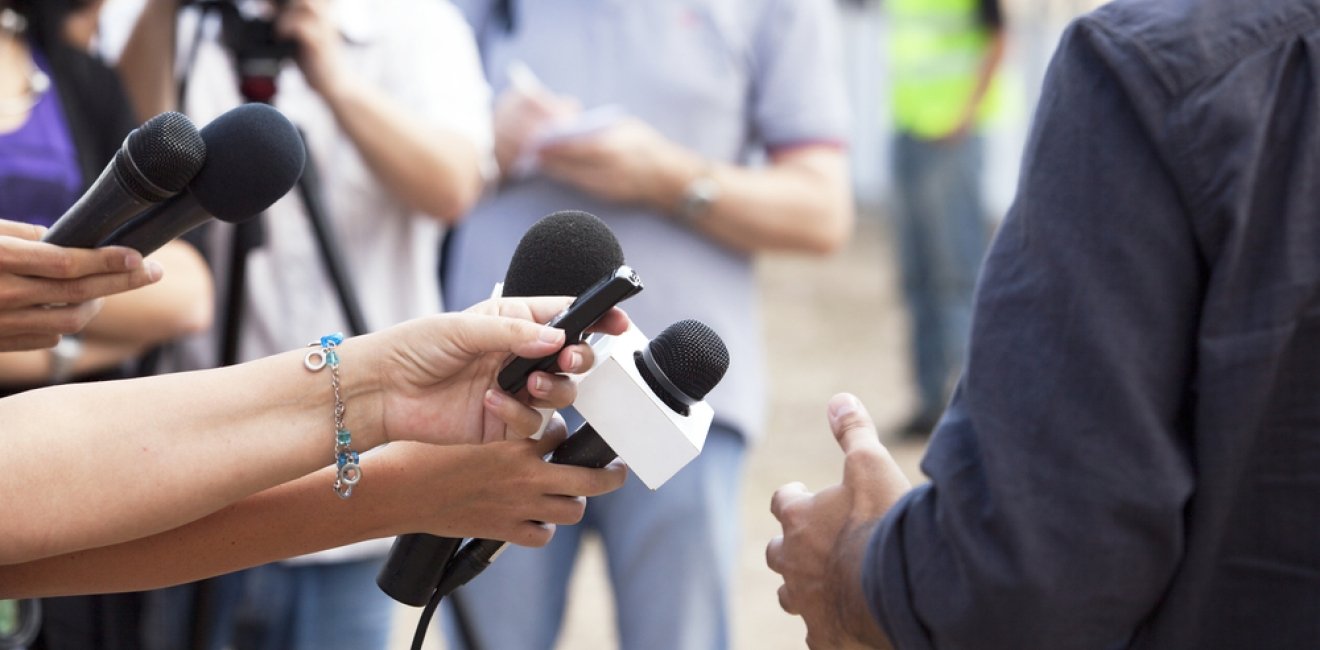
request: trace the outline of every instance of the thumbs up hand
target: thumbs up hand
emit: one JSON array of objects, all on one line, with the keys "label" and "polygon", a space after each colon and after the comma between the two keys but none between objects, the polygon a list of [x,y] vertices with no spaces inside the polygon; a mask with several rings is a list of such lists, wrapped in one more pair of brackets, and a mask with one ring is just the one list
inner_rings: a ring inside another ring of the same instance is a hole
[{"label": "thumbs up hand", "polygon": [[800,483],[791,483],[774,492],[770,510],[783,527],[783,533],[767,545],[767,565],[785,579],[778,593],[781,606],[788,614],[801,615],[808,626],[807,644],[810,648],[891,647],[885,635],[871,615],[861,588],[862,561],[872,533],[882,516],[912,487],[879,439],[870,416],[863,405],[851,394],[834,395],[828,407],[832,432],[845,455],[842,482],[813,494]]}]

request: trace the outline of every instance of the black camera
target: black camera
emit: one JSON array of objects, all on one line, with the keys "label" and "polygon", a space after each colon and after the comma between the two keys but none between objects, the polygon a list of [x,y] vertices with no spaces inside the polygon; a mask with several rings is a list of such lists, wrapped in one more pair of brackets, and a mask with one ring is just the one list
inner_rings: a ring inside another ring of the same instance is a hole
[{"label": "black camera", "polygon": [[287,0],[271,0],[265,4],[269,10],[263,14],[254,14],[244,10],[254,3],[237,0],[198,0],[189,4],[198,6],[204,16],[212,12],[218,13],[222,19],[221,42],[234,55],[236,69],[240,80],[240,92],[247,101],[270,103],[276,93],[276,80],[285,59],[297,56],[296,42],[280,38],[275,31],[274,19],[287,3]]}]

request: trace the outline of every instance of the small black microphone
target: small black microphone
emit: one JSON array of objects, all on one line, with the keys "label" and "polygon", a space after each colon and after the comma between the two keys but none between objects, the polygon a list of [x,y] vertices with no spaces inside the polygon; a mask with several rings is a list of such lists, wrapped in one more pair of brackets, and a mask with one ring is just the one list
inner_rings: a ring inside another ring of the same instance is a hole
[{"label": "small black microphone", "polygon": [[147,209],[178,194],[199,172],[207,158],[207,149],[202,137],[191,121],[181,113],[167,112],[156,116],[131,132],[111,161],[82,197],[57,220],[43,237],[43,241],[67,247],[93,248],[117,228]]},{"label": "small black microphone", "polygon": [[[624,262],[623,251],[612,232],[598,217],[582,211],[559,211],[540,219],[522,237],[512,257],[504,279],[502,295],[509,297],[559,295],[580,296],[603,278],[612,277]],[[447,562],[462,540],[439,537],[423,533],[412,533],[398,536],[377,578],[377,585],[394,600],[413,606],[422,606],[430,599],[445,570]],[[526,382],[526,377],[540,361],[516,358],[513,363],[528,363],[521,372],[521,383],[507,392],[513,393]],[[509,381],[503,371],[500,380],[501,385]]]},{"label": "small black microphone", "polygon": [[[634,359],[639,373],[652,391],[665,405],[686,417],[690,406],[701,401],[723,377],[729,365],[728,351],[721,338],[705,324],[689,319],[671,325],[648,344],[645,350],[636,353]],[[488,567],[507,543],[502,541],[476,539],[465,545],[455,553],[436,590],[438,597],[444,597],[471,580]],[[613,461],[618,455],[589,423],[585,423],[571,436],[557,447],[548,462],[600,469]]]},{"label": "small black microphone", "polygon": [[119,245],[131,247],[146,255],[213,217],[231,223],[244,221],[260,213],[282,197],[294,186],[302,172],[306,159],[306,149],[299,132],[278,110],[263,104],[246,104],[222,114],[199,132],[208,152],[205,163],[183,192],[133,219],[108,236],[100,245]]}]

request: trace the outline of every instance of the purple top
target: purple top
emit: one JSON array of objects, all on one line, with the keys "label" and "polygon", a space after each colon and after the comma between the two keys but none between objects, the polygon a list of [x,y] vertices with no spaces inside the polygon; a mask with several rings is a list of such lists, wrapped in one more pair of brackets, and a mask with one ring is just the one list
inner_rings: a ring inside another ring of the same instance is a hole
[{"label": "purple top", "polygon": [[[13,131],[0,134],[0,218],[49,226],[80,197],[83,181],[75,148],[57,92],[52,88],[43,94],[32,108],[26,122]],[[50,75],[49,65],[44,56],[34,52],[34,59],[40,70]]]}]

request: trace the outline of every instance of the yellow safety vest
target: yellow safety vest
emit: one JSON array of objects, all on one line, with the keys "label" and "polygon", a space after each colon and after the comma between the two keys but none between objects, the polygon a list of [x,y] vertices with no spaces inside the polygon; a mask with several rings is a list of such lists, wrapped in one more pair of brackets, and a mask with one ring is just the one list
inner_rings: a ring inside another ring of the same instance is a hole
[{"label": "yellow safety vest", "polygon": [[[889,69],[894,120],[897,127],[920,137],[932,138],[946,135],[956,127],[976,86],[978,72],[991,39],[991,32],[980,22],[978,0],[888,0],[889,36]],[[997,83],[992,82],[980,107],[978,122],[984,121],[997,110],[1000,94]]]}]

